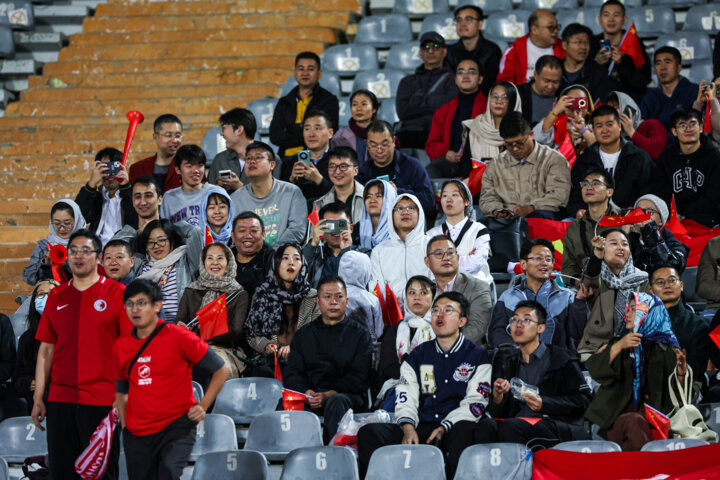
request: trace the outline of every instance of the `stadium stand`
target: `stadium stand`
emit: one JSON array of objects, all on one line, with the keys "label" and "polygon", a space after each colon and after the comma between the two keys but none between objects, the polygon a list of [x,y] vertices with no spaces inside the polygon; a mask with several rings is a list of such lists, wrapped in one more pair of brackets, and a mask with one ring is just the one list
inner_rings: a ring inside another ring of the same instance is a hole
[{"label": "stadium stand", "polygon": [[562,442],[556,445],[552,448],[559,450],[575,452],[593,453],[610,452],[617,452],[621,451],[620,446],[613,442],[605,440],[577,440],[575,441]]},{"label": "stadium stand", "polygon": [[440,480],[446,479],[445,473],[443,454],[437,447],[430,445],[421,445],[392,445],[379,448],[372,454],[365,480],[378,480],[390,478],[400,480],[408,480],[425,477]]},{"label": "stadium stand", "polygon": [[265,457],[259,452],[244,450],[237,451],[229,450],[231,451],[212,452],[203,454],[198,457],[194,465],[192,476],[192,480],[221,479],[230,479],[241,478],[244,480],[265,480],[268,474],[267,461]]},{"label": "stadium stand", "polygon": [[356,457],[354,453],[349,449],[342,447],[313,447],[299,448],[291,451],[285,460],[280,480],[302,480],[308,478],[320,480],[360,480]]},{"label": "stadium stand", "polygon": [[530,480],[532,472],[532,456],[527,448],[523,445],[511,443],[493,443],[481,445],[474,445],[465,449],[460,458],[457,471],[453,480],[470,480],[482,477],[492,480],[500,480],[508,478],[525,479]]},{"label": "stadium stand", "polygon": [[641,451],[654,452],[659,452],[685,449],[709,444],[703,440],[697,439],[665,439],[663,440],[655,440],[647,443],[643,446]]},{"label": "stadium stand", "polygon": [[269,461],[283,461],[292,450],[303,447],[314,447],[323,445],[320,421],[314,413],[299,411],[279,411],[260,414],[255,417],[251,423],[244,449],[258,451],[264,454]]}]

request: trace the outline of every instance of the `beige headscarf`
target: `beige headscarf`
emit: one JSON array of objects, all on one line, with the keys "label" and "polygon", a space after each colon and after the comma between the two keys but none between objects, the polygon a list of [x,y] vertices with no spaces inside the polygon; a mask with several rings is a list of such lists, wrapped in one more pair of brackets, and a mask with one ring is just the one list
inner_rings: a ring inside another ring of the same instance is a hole
[{"label": "beige headscarf", "polygon": [[[483,158],[495,158],[500,152],[500,147],[504,143],[499,134],[499,130],[495,126],[491,110],[490,111],[489,102],[486,111],[473,119],[463,121],[464,130],[463,132],[464,144],[468,147],[468,141],[472,153],[472,157],[479,160]],[[510,84],[515,91],[515,103],[513,110],[517,112],[522,112],[520,96],[515,85],[510,82],[502,82],[504,86]]]}]

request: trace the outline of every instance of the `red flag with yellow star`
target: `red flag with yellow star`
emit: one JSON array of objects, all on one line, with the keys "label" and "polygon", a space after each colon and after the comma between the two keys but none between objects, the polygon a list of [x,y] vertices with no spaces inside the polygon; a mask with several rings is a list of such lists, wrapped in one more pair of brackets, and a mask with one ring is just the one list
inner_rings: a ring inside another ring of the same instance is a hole
[{"label": "red flag with yellow star", "polygon": [[283,409],[287,411],[304,411],[304,404],[307,398],[306,394],[285,388],[284,388],[282,392],[283,398]]},{"label": "red flag with yellow star", "polygon": [[643,212],[643,210],[638,207],[624,216],[603,216],[598,223],[599,226],[608,227],[613,227],[644,222],[650,220],[652,214]]},{"label": "red flag with yellow star", "polygon": [[210,228],[207,224],[205,227],[205,238],[204,245],[206,246],[214,242],[214,239]]},{"label": "red flag with yellow star", "polygon": [[631,57],[634,65],[637,69],[641,68],[645,63],[642,52],[643,48],[638,37],[636,28],[634,22],[630,24],[630,28],[626,32],[619,46],[619,50]]},{"label": "red flag with yellow star", "polygon": [[227,324],[227,311],[226,296],[223,292],[221,296],[204,306],[196,313],[200,327],[200,338],[205,341],[229,332]]},{"label": "red flag with yellow star", "polygon": [[674,194],[671,199],[670,210],[670,215],[666,223],[665,222],[665,227],[672,232],[675,237],[680,236],[688,234],[688,231],[683,225],[680,221],[677,215],[676,203],[675,203]]}]

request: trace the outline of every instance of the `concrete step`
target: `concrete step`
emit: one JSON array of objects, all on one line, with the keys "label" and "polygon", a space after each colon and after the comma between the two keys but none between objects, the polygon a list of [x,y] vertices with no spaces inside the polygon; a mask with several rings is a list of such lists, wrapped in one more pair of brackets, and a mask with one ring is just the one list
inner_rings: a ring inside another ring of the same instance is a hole
[{"label": "concrete step", "polygon": [[[21,243],[5,243],[1,245],[2,250],[6,257],[11,258],[29,258],[31,254],[36,242]],[[49,208],[48,212],[45,216],[45,222],[44,226],[48,229],[49,213]],[[0,286],[0,291],[5,289]]]},{"label": "concrete step", "polygon": [[[0,202],[0,214],[12,213],[13,214],[26,213],[47,212],[49,217],[49,213],[56,200],[48,199],[14,199],[11,201]],[[29,240],[31,237],[20,237]]]},{"label": "concrete step", "polygon": [[[30,155],[34,154],[43,155],[87,154],[89,161],[94,160],[94,154],[103,148],[115,145],[118,149],[122,149],[124,145],[125,136],[114,140],[108,139],[88,141],[82,140],[64,140],[28,143],[20,142],[0,144],[0,155],[4,156],[11,155]],[[151,154],[157,150],[156,143],[151,140],[140,141],[134,138],[131,149],[134,154],[138,155],[146,153]],[[190,136],[186,136],[183,140],[185,144],[199,144],[201,143],[204,132],[200,132]]]},{"label": "concrete step", "polygon": [[[17,276],[17,278],[21,278],[22,272],[24,268],[27,264],[27,259],[5,259],[0,261],[0,276],[9,276],[7,277]],[[47,232],[47,229],[44,230]]]},{"label": "concrete step", "polygon": [[[127,120],[125,124],[105,125],[54,125],[41,128],[29,127],[6,126],[0,127],[0,143],[7,142],[28,142],[63,141],[69,138],[79,138],[86,141],[97,140],[124,142],[127,131]],[[190,138],[195,139],[201,139],[205,131],[218,126],[217,117],[214,122],[195,124],[184,124],[185,141]],[[152,123],[155,119],[148,119],[137,128],[134,141],[152,141]]]},{"label": "concrete step", "polygon": [[[59,200],[65,198],[75,198],[77,192],[82,185],[82,181],[73,184],[69,183],[57,182],[59,183],[45,183],[41,185],[34,184],[28,185],[5,185],[3,189],[4,197],[8,199],[20,199],[43,198]],[[19,237],[22,238],[32,238],[30,237]],[[0,239],[0,244],[3,242]]]},{"label": "concrete step", "polygon": [[99,17],[107,16],[148,15],[176,15],[229,14],[294,12],[308,10],[320,11],[339,10],[346,10],[361,14],[361,3],[357,0],[326,0],[322,2],[300,1],[289,2],[284,0],[249,0],[221,1],[152,1],[146,2],[114,2],[98,5],[95,15]]},{"label": "concrete step", "polygon": [[[49,212],[44,213],[16,214],[0,214],[0,226],[38,226],[36,227],[48,226]],[[9,252],[2,246],[0,246],[5,257],[10,257]],[[27,254],[28,257],[31,253],[31,249]],[[4,289],[0,286],[0,292]],[[1,177],[4,174],[0,174]]]},{"label": "concrete step", "polygon": [[[29,116],[19,116],[0,118],[0,128],[13,126],[27,128],[60,125],[113,125],[122,124],[127,128],[128,122],[125,115],[126,111],[121,113],[104,116],[82,116],[78,115],[58,117],[46,116],[35,117]],[[219,114],[214,113],[212,114],[186,114],[180,115],[184,125],[191,125],[201,123],[217,123]],[[154,117],[151,115],[146,117],[151,121],[154,121]]]},{"label": "concrete step", "polygon": [[[28,227],[0,227],[0,244],[14,244],[23,243],[28,240],[34,243],[48,235],[48,225],[40,227],[36,226]],[[0,269],[0,276],[12,275],[13,274],[4,273]],[[4,259],[5,262],[11,262],[13,259]]]},{"label": "concrete step", "polygon": [[16,170],[12,172],[0,172],[0,183],[5,185],[14,184],[42,183],[49,182],[54,182],[61,178],[64,181],[76,183],[77,182],[84,182],[88,180],[90,176],[90,170],[77,169],[67,170],[38,168],[33,170]]}]

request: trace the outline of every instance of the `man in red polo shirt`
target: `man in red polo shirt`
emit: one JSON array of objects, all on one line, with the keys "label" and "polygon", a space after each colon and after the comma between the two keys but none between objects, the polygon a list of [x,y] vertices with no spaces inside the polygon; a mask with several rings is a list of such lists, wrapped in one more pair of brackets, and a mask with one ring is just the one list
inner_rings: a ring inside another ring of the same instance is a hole
[{"label": "man in red polo shirt", "polygon": [[[97,269],[101,259],[101,242],[95,234],[82,229],[72,234],[68,243],[68,263],[74,279],[50,291],[35,338],[41,342],[38,354],[35,378],[36,384],[32,417],[35,424],[42,429],[40,424],[47,415],[47,436],[51,478],[63,480],[81,478],[75,473],[74,461],[87,446],[93,432],[112,407],[115,392],[112,371],[112,345],[120,334],[130,330],[132,326],[125,313],[122,297],[125,286],[98,274]],[[119,448],[114,440],[104,479],[117,479]],[[50,387],[47,408],[43,398],[48,381]]]},{"label": "man in red polo shirt", "polygon": [[[138,279],[128,285],[123,295],[125,309],[135,328],[117,339],[113,348],[114,369],[116,382],[116,402],[124,431],[123,438],[129,479],[134,480],[179,479],[195,443],[196,423],[204,419],[206,410],[211,406],[230,373],[220,357],[209,348],[207,344],[186,328],[164,322],[158,318],[162,305],[162,294],[158,286],[145,279]],[[192,386],[192,373],[193,365],[213,373],[205,394],[198,404],[194,397]]]},{"label": "man in red polo shirt", "polygon": [[130,184],[134,184],[135,180],[142,176],[154,176],[161,187],[160,195],[169,190],[181,186],[182,182],[174,167],[173,162],[175,154],[183,143],[182,124],[179,118],[172,114],[163,114],[156,119],[153,126],[153,138],[157,147],[157,154],[139,161],[130,166],[129,175]]}]

